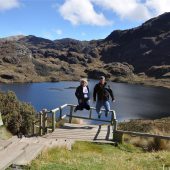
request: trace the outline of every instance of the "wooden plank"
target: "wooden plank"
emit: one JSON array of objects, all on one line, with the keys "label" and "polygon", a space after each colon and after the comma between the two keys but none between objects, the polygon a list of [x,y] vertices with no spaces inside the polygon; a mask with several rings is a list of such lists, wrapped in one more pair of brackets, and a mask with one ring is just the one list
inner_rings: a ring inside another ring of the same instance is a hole
[{"label": "wooden plank", "polygon": [[24,151],[23,149],[28,145],[25,143],[19,143],[21,144],[16,144],[11,147],[0,152],[0,170],[4,170],[12,164],[13,164],[14,161],[25,152]]},{"label": "wooden plank", "polygon": [[40,154],[45,146],[46,145],[34,143],[31,143],[24,151],[24,152],[21,156],[17,158],[13,164],[18,165],[27,165]]},{"label": "wooden plank", "polygon": [[86,117],[77,116],[71,115],[73,116],[67,115],[69,117],[83,119],[91,120],[98,121],[111,123],[111,121],[99,119],[97,119]]},{"label": "wooden plank", "polygon": [[55,112],[52,112],[52,131],[54,131],[56,127],[56,116]]}]

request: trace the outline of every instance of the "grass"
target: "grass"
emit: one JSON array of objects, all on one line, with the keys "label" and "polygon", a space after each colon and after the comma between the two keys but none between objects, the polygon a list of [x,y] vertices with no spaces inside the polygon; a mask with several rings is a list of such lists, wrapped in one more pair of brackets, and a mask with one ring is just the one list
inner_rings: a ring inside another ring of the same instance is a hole
[{"label": "grass", "polygon": [[152,152],[145,152],[139,148],[133,146],[128,144],[120,145],[116,147],[106,144],[100,144],[85,142],[76,142],[73,146],[72,152],[62,148],[53,148],[49,150],[43,152],[41,156],[32,162],[32,164],[25,169],[38,170],[77,170],[100,170],[98,169],[105,170],[141,170],[145,169],[154,170],[161,169],[164,167],[170,167],[170,152],[166,151]]},{"label": "grass", "polygon": [[0,139],[8,139],[12,137],[12,134],[7,130],[5,126],[0,126]]}]

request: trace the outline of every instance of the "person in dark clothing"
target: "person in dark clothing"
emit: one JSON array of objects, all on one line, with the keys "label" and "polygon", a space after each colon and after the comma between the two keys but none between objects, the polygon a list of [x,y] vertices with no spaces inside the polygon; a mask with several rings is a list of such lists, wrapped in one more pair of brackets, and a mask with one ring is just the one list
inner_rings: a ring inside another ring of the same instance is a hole
[{"label": "person in dark clothing", "polygon": [[[107,84],[105,80],[105,78],[106,77],[102,76],[101,75],[99,83],[95,85],[93,93],[93,99],[95,103],[96,101],[96,111],[98,114],[98,118],[102,117],[101,116],[100,110],[103,105],[106,111],[105,112],[105,116],[107,117],[110,110],[109,96],[111,96],[111,98],[113,102],[115,101],[113,93],[111,89],[110,90],[110,86],[107,86]],[[97,97],[97,103],[96,100],[96,95]]]},{"label": "person in dark clothing", "polygon": [[76,112],[78,110],[84,110],[82,109],[90,110],[89,99],[90,99],[89,90],[88,83],[87,79],[81,79],[80,82],[80,86],[78,86],[76,90],[75,95],[76,96],[78,100],[78,104],[75,109],[74,112]]}]

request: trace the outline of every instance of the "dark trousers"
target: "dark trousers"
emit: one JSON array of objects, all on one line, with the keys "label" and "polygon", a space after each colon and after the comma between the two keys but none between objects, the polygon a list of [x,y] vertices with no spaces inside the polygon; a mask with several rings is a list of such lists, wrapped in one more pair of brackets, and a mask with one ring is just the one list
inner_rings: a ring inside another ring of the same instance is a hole
[{"label": "dark trousers", "polygon": [[79,103],[76,107],[75,109],[78,110],[84,110],[82,109],[90,110],[89,100],[84,101],[80,102]]}]

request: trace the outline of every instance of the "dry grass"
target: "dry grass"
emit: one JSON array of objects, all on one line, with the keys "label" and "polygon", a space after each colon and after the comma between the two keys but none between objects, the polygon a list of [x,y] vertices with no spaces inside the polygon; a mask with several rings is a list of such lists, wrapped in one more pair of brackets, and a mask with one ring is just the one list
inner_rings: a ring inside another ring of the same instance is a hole
[{"label": "dry grass", "polygon": [[[128,122],[123,122],[119,123],[119,129],[125,130],[128,131],[144,132],[152,134],[162,135],[169,136],[170,132],[170,118],[162,118],[164,119],[152,120],[132,120]],[[155,138],[140,137],[136,136],[124,135],[124,142],[132,144],[138,147],[142,147],[144,150],[151,151],[166,150],[170,151],[170,141],[168,140],[166,140]]]}]

